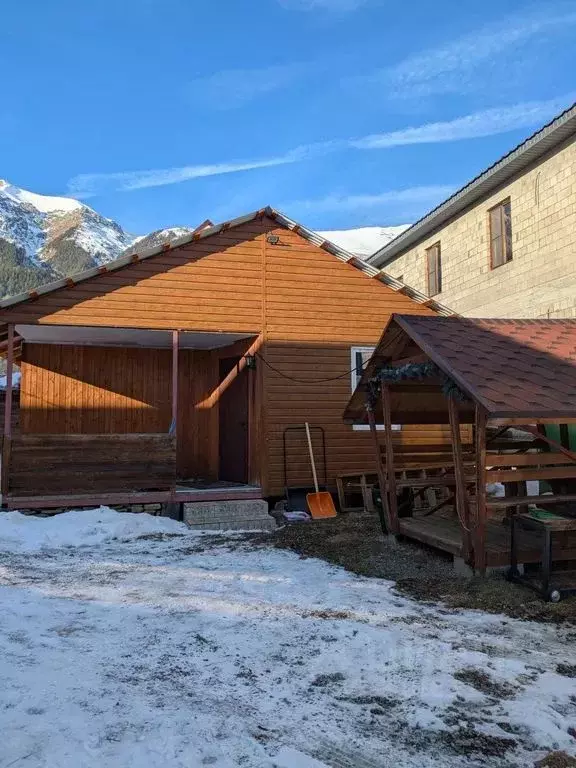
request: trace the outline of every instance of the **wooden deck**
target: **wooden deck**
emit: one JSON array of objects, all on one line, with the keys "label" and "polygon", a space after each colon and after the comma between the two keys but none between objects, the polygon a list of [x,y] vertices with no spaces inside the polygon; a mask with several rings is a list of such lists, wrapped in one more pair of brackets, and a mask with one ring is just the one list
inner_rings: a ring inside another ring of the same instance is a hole
[{"label": "wooden deck", "polygon": [[[458,557],[462,557],[462,546],[461,529],[457,518],[432,516],[424,517],[400,518],[399,523],[399,531],[402,535]],[[508,566],[510,559],[510,529],[498,520],[489,520],[486,529],[486,563],[488,567]],[[536,563],[541,561],[542,541],[540,536],[522,531],[521,547],[519,554],[519,563]],[[576,543],[567,544],[560,542],[553,550],[553,560],[576,560]]]}]

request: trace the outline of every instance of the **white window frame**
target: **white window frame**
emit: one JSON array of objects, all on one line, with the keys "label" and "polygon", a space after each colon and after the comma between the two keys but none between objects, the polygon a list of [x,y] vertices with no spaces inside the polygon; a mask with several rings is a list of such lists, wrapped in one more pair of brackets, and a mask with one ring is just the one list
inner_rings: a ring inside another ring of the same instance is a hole
[{"label": "white window frame", "polygon": [[[359,381],[356,369],[356,356],[358,352],[362,354],[369,353],[371,356],[376,348],[375,346],[352,346],[350,351],[351,367],[351,391],[353,394],[358,385]],[[354,424],[352,427],[354,431],[368,431],[371,427],[367,424]],[[402,426],[394,423],[392,426],[392,431],[400,431]],[[384,424],[376,424],[376,429],[384,432],[385,428]]]}]

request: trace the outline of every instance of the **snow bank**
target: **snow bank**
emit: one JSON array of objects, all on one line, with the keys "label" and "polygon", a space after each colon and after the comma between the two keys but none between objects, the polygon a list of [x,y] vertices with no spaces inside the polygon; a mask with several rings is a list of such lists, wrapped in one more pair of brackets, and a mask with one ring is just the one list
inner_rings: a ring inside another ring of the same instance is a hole
[{"label": "snow bank", "polygon": [[96,509],[71,511],[48,518],[42,518],[24,515],[18,512],[0,513],[0,551],[15,552],[31,552],[46,548],[75,547],[100,544],[116,539],[128,540],[145,534],[156,533],[191,533],[185,524],[163,517],[155,517],[145,513],[138,514],[117,512],[107,507],[102,506]]}]

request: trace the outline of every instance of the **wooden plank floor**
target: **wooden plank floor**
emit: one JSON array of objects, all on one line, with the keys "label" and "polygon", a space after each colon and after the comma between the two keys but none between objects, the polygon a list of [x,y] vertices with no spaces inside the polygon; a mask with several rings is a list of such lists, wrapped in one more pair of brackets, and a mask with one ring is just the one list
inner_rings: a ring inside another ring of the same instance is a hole
[{"label": "wooden plank floor", "polygon": [[[462,547],[461,530],[458,519],[433,515],[429,517],[400,518],[399,523],[400,534],[456,556],[461,556]],[[498,520],[488,520],[486,532],[486,546],[487,566],[508,566],[510,558],[510,529]],[[521,531],[521,546],[519,552],[519,563],[536,563],[541,561],[542,541],[540,536],[531,532]],[[554,561],[565,560],[576,560],[576,548],[568,549],[556,545],[553,550]]]}]

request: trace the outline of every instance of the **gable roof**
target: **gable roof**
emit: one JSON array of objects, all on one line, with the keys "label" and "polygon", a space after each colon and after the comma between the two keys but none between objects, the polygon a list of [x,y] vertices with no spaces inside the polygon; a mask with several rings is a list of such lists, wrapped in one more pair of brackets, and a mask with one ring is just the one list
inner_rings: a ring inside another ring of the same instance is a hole
[{"label": "gable roof", "polygon": [[270,206],[234,219],[217,225],[207,226],[207,221],[194,231],[156,247],[122,256],[106,264],[50,283],[35,289],[5,299],[0,302],[0,310],[7,309],[27,301],[33,300],[42,295],[83,282],[94,277],[128,267],[162,253],[218,234],[259,218],[267,217],[273,220],[279,225],[297,233],[305,239],[341,260],[354,266],[369,276],[376,278],[392,289],[407,296],[413,300],[443,315],[453,314],[450,309],[366,262],[354,254],[325,239],[320,235],[290,219]]},{"label": "gable roof", "polygon": [[[375,375],[377,368],[388,363],[389,356],[384,354],[395,325],[403,330],[422,351],[474,401],[484,406],[491,418],[576,418],[576,319],[535,320],[479,319],[452,317],[393,315],[382,336],[360,385],[365,388],[368,379]],[[360,411],[361,391],[357,397],[352,397],[344,418],[355,419]]]},{"label": "gable roof", "polygon": [[369,257],[369,263],[381,267],[392,259],[415,245],[462,211],[499,188],[544,155],[576,134],[576,103],[575,103],[477,176],[389,243]]}]

